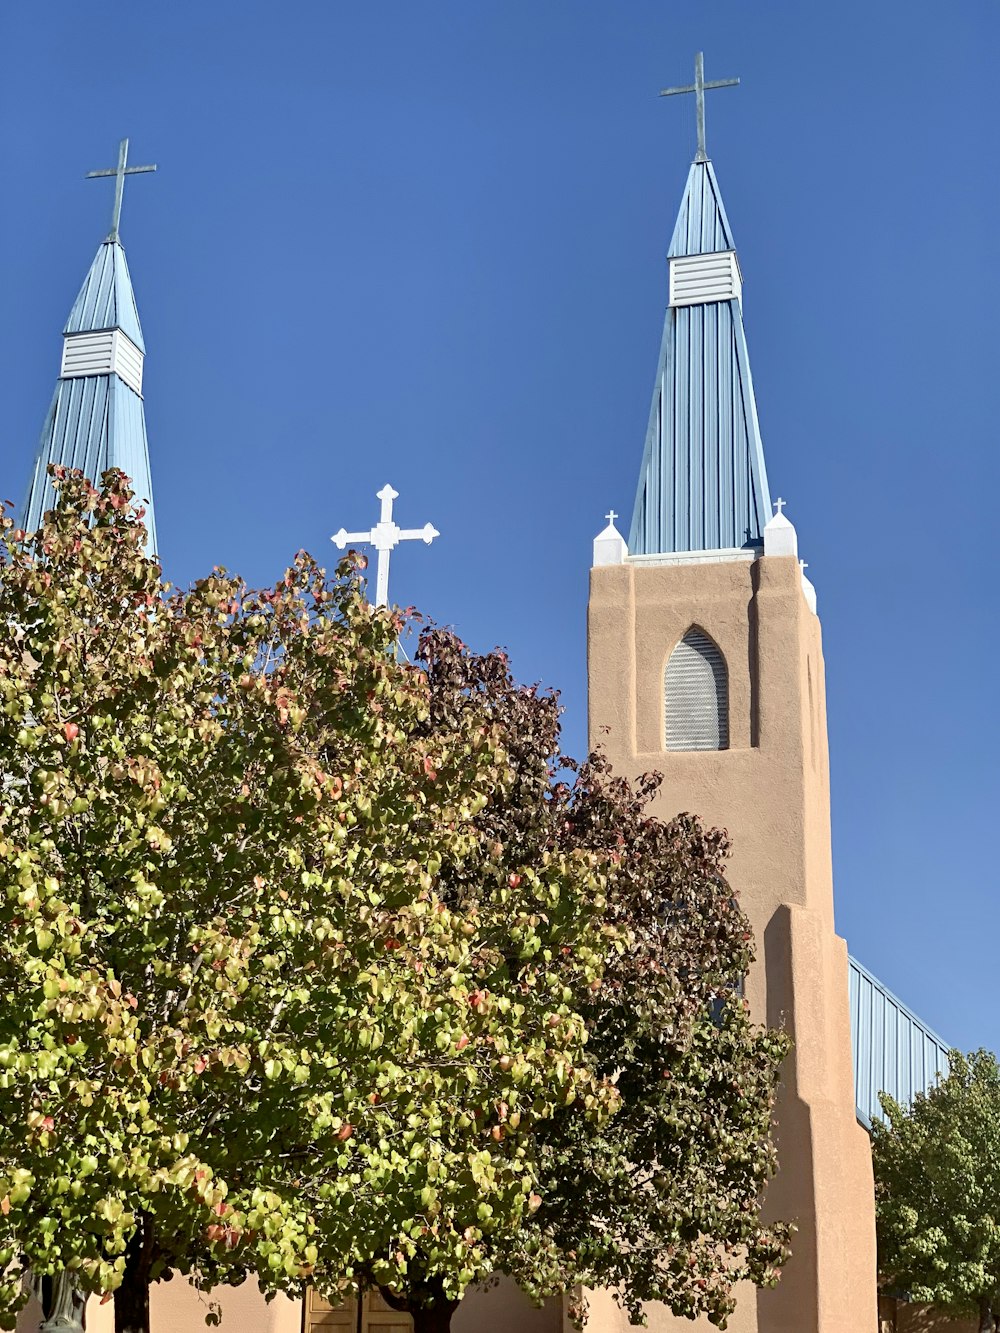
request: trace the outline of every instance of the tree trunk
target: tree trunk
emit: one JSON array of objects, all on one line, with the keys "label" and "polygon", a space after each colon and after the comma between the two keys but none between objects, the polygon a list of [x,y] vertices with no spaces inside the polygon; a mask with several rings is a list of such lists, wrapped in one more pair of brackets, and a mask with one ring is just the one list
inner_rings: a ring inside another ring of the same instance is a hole
[{"label": "tree trunk", "polygon": [[980,1304],[980,1314],[979,1333],[994,1333],[994,1322],[992,1313],[991,1304],[988,1300],[983,1299]]},{"label": "tree trunk", "polygon": [[152,1260],[153,1232],[151,1220],[147,1217],[140,1217],[136,1231],[131,1238],[126,1249],[126,1264],[122,1283],[114,1292],[115,1333],[149,1333],[149,1274]]},{"label": "tree trunk", "polygon": [[449,1333],[452,1317],[459,1302],[438,1299],[432,1306],[421,1306],[411,1309],[414,1327],[414,1333]]}]

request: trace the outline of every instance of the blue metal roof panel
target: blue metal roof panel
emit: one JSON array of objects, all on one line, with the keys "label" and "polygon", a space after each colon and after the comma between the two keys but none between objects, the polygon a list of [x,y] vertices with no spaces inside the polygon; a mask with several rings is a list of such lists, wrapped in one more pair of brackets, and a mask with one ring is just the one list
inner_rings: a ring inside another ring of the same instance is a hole
[{"label": "blue metal roof panel", "polygon": [[[643,458],[628,544],[631,555],[761,546],[763,529],[770,516],[769,492],[740,300],[734,299],[667,308]],[[735,249],[711,162],[692,164],[669,252],[671,257]]]},{"label": "blue metal roof panel", "polygon": [[103,471],[117,466],[131,478],[137,500],[146,502],[147,551],[154,553],[157,547],[148,447],[142,399],[115,374],[59,380],[44,427],[28,492],[22,511],[21,525],[30,532],[39,528],[45,511],[54,505],[55,496],[46,467],[51,463],[79,469],[97,484]]},{"label": "blue metal roof panel", "polygon": [[949,1070],[948,1045],[855,959],[849,957],[850,1008],[857,1117],[868,1128],[875,1119],[884,1119],[878,1097],[879,1092],[886,1092],[903,1105],[909,1105],[917,1093],[929,1090]]},{"label": "blue metal roof panel", "polygon": [[132,285],[124,250],[119,241],[108,239],[99,249],[73,306],[63,332],[67,334],[119,327],[140,350],[145,351]]}]

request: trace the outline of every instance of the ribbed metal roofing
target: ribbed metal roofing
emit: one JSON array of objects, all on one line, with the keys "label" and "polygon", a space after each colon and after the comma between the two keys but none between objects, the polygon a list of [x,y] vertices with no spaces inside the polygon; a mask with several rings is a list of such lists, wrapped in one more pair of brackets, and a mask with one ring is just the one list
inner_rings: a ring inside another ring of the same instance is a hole
[{"label": "ribbed metal roofing", "polygon": [[140,350],[145,351],[133,290],[124,250],[119,241],[108,239],[99,249],[71,311],[63,332],[69,334],[87,331],[120,328]]},{"label": "ribbed metal roofing", "polygon": [[[55,497],[46,469],[52,463],[80,469],[96,484],[106,469],[117,466],[131,478],[137,500],[145,502],[149,552],[157,550],[149,456],[142,398],[116,373],[59,378],[43,430],[28,491],[22,510],[21,525],[28,531],[36,530]],[[63,331],[66,336],[98,330],[119,328],[140,349],[145,349],[125,254],[119,242],[108,240],[100,247]]]},{"label": "ribbed metal roofing", "polygon": [[[735,298],[667,308],[643,458],[629,538],[631,555],[751,547],[761,545],[763,528],[770,515],[770,500],[740,302]],[[694,162],[691,168],[669,251],[669,258],[736,250],[711,162]]]},{"label": "ribbed metal roofing", "polygon": [[902,1105],[909,1105],[916,1093],[928,1091],[949,1069],[949,1046],[859,963],[849,958],[850,1005],[857,1118],[868,1128],[875,1119],[884,1119],[878,1099],[879,1092],[886,1092]]}]

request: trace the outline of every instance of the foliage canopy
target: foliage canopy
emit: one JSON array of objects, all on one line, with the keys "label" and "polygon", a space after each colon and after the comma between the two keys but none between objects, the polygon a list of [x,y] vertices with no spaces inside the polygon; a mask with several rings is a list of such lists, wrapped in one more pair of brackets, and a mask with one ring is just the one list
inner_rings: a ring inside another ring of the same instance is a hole
[{"label": "foliage canopy", "polygon": [[[490,1134],[502,1088],[541,1117],[576,1096],[600,1119],[618,1099],[583,1060],[584,1025],[569,1003],[568,979],[592,980],[604,948],[602,883],[594,857],[570,851],[525,867],[516,902],[502,883],[476,919],[447,905],[436,887],[475,854],[482,873],[489,862],[473,819],[514,777],[489,720],[472,708],[430,731],[426,673],[395,661],[396,619],[369,606],[350,567],[330,581],[303,555],[274,590],[253,594],[221,570],[182,593],[162,588],[124,477],[108,473],[100,492],[76,474],[59,475],[60,503],[30,541],[6,524],[0,591],[0,917],[0,1302],[8,1324],[21,1298],[11,1262],[21,1256],[37,1275],[69,1267],[84,1290],[114,1293],[120,1328],[145,1326],[147,1281],[180,1269],[207,1286],[254,1270],[272,1292],[308,1278],[325,1240],[327,1283],[349,1282],[362,1262],[376,1281],[405,1274],[420,1216],[438,1217],[421,1261],[450,1294],[480,1275],[479,1229],[490,1213],[512,1218],[527,1207],[534,1178],[518,1133]],[[545,960],[566,948],[568,964],[550,979]],[[502,981],[510,960],[517,960],[516,994]]]}]

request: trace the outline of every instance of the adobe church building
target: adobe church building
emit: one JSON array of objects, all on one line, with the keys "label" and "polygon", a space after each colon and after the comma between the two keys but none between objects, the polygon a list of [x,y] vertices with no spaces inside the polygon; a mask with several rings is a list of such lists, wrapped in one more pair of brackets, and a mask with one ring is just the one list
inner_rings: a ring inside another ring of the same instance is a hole
[{"label": "adobe church building", "polygon": [[[665,818],[686,809],[729,831],[734,847],[730,876],[756,931],[758,961],[746,984],[756,1018],[788,1029],[795,1043],[784,1072],[776,1118],[780,1169],[765,1198],[768,1213],[797,1222],[792,1256],[775,1291],[745,1290],[729,1327],[736,1333],[867,1333],[942,1328],[907,1305],[877,1304],[873,1181],[867,1131],[882,1088],[905,1101],[947,1067],[946,1046],[849,955],[835,928],[830,825],[830,788],[823,654],[815,593],[799,561],[796,531],[769,489],[743,322],[741,269],[715,172],[705,150],[701,57],[693,90],[699,107],[699,149],[689,173],[670,247],[666,317],[636,500],[627,542],[611,520],[595,540],[589,590],[589,736],[604,747],[618,770],[633,776],[656,768],[664,775],[656,810]],[[116,465],[135,479],[137,493],[152,498],[142,392],[144,344],[117,223],[126,163],[122,147],[113,231],[100,247],[65,327],[61,367],[21,520],[32,529],[52,500],[45,467],[51,462],[82,468],[91,478]],[[334,1311],[314,1297],[265,1304],[250,1284],[223,1293],[223,1328],[233,1333],[374,1333],[411,1326],[407,1316],[389,1312],[376,1297]],[[466,1298],[454,1319],[456,1333],[561,1333],[566,1326],[560,1301],[535,1310],[511,1284]],[[190,1333],[203,1323],[204,1300],[180,1280],[153,1288],[153,1333]],[[607,1292],[594,1292],[589,1327],[595,1333],[622,1333],[629,1321]],[[648,1311],[655,1333],[708,1330],[656,1307]],[[90,1302],[89,1333],[111,1333],[113,1308]],[[22,1333],[39,1329],[39,1311],[32,1305],[17,1324]],[[155,550],[153,503],[147,520]]]}]

